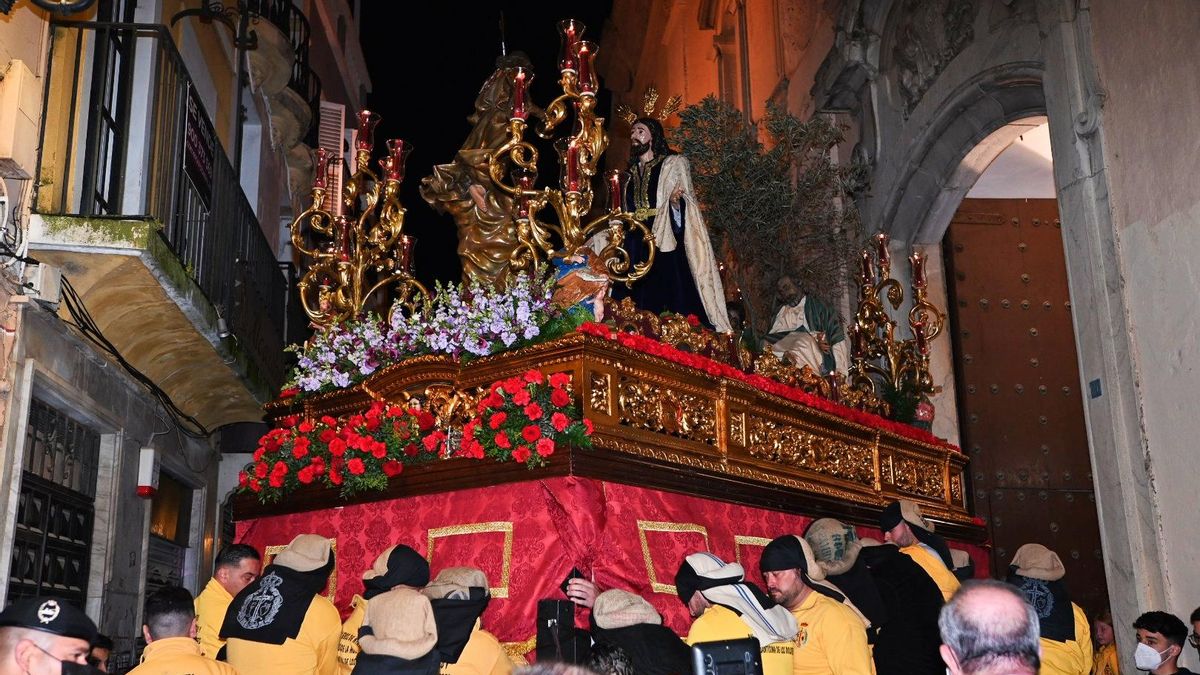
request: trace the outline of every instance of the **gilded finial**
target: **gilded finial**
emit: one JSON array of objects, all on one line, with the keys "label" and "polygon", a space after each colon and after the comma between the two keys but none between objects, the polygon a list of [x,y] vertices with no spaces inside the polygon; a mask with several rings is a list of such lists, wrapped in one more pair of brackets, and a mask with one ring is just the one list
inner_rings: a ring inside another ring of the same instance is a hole
[{"label": "gilded finial", "polygon": [[[651,117],[656,118],[660,121],[664,121],[671,115],[678,111],[682,102],[682,97],[678,95],[671,96],[657,112],[655,111],[659,96],[657,89],[652,85],[645,90],[641,117]],[[625,104],[618,104],[616,108],[617,116],[631,126],[639,117],[638,113]]]}]

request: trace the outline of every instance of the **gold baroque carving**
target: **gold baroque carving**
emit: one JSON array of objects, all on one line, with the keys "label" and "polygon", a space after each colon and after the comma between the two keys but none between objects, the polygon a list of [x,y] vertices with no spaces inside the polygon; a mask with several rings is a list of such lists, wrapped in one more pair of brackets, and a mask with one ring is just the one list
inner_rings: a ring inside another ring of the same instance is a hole
[{"label": "gold baroque carving", "polygon": [[795,426],[753,416],[748,423],[748,449],[752,456],[786,464],[848,480],[873,487],[875,482],[873,452],[871,447],[841,440],[817,435]]},{"label": "gold baroque carving", "polygon": [[951,497],[954,506],[963,505],[963,495],[961,474],[955,473],[951,475],[950,481]]},{"label": "gold baroque carving", "polygon": [[601,413],[605,415],[612,415],[610,404],[611,397],[610,396],[611,376],[606,373],[591,372],[590,377],[590,409]]},{"label": "gold baroque carving", "polygon": [[906,457],[896,457],[895,462],[895,478],[894,483],[896,487],[903,491],[933,498],[941,501],[944,497],[944,486],[941,466],[935,463]]},{"label": "gold baroque carving", "polygon": [[716,412],[714,400],[682,392],[651,383],[623,378],[618,387],[618,407],[621,424],[660,433],[665,433],[713,446],[716,442]]}]

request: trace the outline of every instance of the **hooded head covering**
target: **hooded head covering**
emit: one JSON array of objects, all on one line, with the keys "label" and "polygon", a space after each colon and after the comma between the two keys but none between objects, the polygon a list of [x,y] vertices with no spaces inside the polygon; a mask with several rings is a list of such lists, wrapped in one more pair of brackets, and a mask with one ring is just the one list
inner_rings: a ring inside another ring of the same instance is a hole
[{"label": "hooded head covering", "polygon": [[363,573],[364,598],[368,599],[401,585],[419,589],[429,583],[430,571],[428,563],[422,556],[409,546],[398,544],[387,549],[377,557],[370,569]]},{"label": "hooded head covering", "polygon": [[359,642],[363,653],[388,655],[410,660],[417,659],[431,652],[437,641],[437,631],[432,608],[428,599],[417,591],[405,588],[398,588],[378,595],[368,604]]},{"label": "hooded head covering", "polygon": [[773,540],[764,547],[760,560],[760,569],[763,573],[791,569],[800,569],[808,580],[818,581],[824,578],[824,572],[818,564],[808,543],[805,539],[796,535],[784,535]]},{"label": "hooded head covering", "polygon": [[814,557],[827,576],[843,574],[853,566],[862,547],[854,528],[833,518],[822,518],[811,523],[804,536],[812,551]]},{"label": "hooded head covering", "polygon": [[736,563],[727,564],[717,556],[705,551],[687,556],[676,576],[676,584],[681,598],[686,604],[696,592],[701,592],[709,602],[723,606],[737,613],[763,646],[776,642],[793,640],[797,632],[797,625],[794,617],[787,609],[774,603],[763,591],[753,584],[743,581],[744,571],[741,565]]},{"label": "hooded head covering", "polygon": [[437,648],[441,662],[452,664],[457,663],[490,599],[488,579],[483,571],[473,567],[450,567],[439,572],[435,579],[421,591],[431,602],[438,632]]},{"label": "hooded head covering", "polygon": [[1018,549],[1010,565],[1009,582],[1018,587],[1038,614],[1041,637],[1061,642],[1075,639],[1075,624],[1072,604],[1064,582],[1065,569],[1058,555],[1040,544],[1028,543]]},{"label": "hooded head covering", "polygon": [[301,534],[294,538],[263,571],[261,576],[242,590],[232,601],[221,626],[220,637],[227,640],[233,638],[269,644],[282,644],[287,638],[296,638],[313,598],[325,588],[335,565],[335,558],[332,540],[313,534]]},{"label": "hooded head covering", "polygon": [[592,610],[592,616],[596,625],[603,629],[614,629],[639,624],[662,624],[662,618],[650,603],[640,596],[620,589],[611,589],[601,593],[596,597]]},{"label": "hooded head covering", "polygon": [[881,513],[879,522],[881,528],[885,533],[893,529],[903,521],[910,526],[910,530],[917,540],[937,553],[949,570],[953,569],[954,565],[950,550],[944,539],[934,533],[935,525],[924,517],[919,505],[910,500],[902,499],[889,504]]}]

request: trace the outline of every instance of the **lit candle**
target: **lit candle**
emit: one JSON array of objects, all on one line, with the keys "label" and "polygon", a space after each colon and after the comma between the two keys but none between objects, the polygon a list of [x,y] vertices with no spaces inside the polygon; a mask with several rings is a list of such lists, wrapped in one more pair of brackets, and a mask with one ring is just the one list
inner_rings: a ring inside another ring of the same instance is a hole
[{"label": "lit candle", "polygon": [[373,136],[375,128],[381,120],[380,116],[372,111],[365,109],[358,113],[359,128],[356,138],[356,149],[370,151],[374,148],[373,140]]},{"label": "lit candle", "polygon": [[583,24],[574,19],[567,19],[559,22],[561,42],[559,66],[562,71],[575,71],[577,67],[577,60],[578,44],[585,29]]},{"label": "lit candle", "polygon": [[528,192],[532,190],[535,178],[535,174],[528,170],[521,169],[517,171],[517,182],[521,190],[517,205],[517,219],[527,219],[529,216],[529,201]]},{"label": "lit candle", "polygon": [[924,265],[926,257],[919,253],[915,252],[910,255],[909,259],[912,269],[912,285],[916,288],[925,288],[926,284],[926,279]]},{"label": "lit candle", "polygon": [[339,215],[335,217],[335,228],[337,236],[339,252],[342,260],[347,261],[350,259],[351,247],[348,220],[344,215]]},{"label": "lit candle", "polygon": [[871,256],[868,250],[864,249],[860,255],[860,281],[865,284],[874,283],[874,268]]},{"label": "lit candle", "polygon": [[589,41],[581,41],[578,46],[578,88],[581,93],[595,93],[598,84],[594,69],[594,60],[597,49],[596,44]]},{"label": "lit candle", "polygon": [[566,188],[568,192],[580,192],[579,142],[575,139],[571,139],[567,146],[565,158],[566,170]]},{"label": "lit candle", "polygon": [[534,77],[530,71],[522,67],[517,67],[514,76],[514,86],[512,99],[513,103],[513,107],[511,119],[517,119],[524,120],[528,117],[527,101],[529,85]]},{"label": "lit candle", "polygon": [[889,238],[887,234],[880,232],[874,236],[880,267],[885,268],[890,267],[890,253],[888,248]]},{"label": "lit candle", "polygon": [[400,268],[406,275],[411,276],[413,259],[412,253],[415,246],[415,238],[408,235],[401,235],[397,241],[397,262]]},{"label": "lit candle", "polygon": [[402,182],[405,174],[405,166],[407,158],[412,150],[412,146],[401,139],[389,139],[386,144],[388,149],[387,164],[385,167],[385,176],[387,180],[393,180],[397,182]]},{"label": "lit candle", "polygon": [[615,168],[607,172],[607,176],[610,204],[610,211],[615,212],[621,211],[623,207],[622,200],[622,193],[620,175],[620,171]]},{"label": "lit candle", "polygon": [[928,355],[928,346],[925,331],[926,323],[922,320],[918,319],[911,322],[911,326],[914,336],[916,348],[921,355]]}]

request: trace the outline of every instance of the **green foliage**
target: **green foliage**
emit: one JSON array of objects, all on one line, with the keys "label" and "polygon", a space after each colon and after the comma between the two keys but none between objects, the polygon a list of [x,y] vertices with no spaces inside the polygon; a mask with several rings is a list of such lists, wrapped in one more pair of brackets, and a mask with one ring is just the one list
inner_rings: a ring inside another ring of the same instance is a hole
[{"label": "green foliage", "polygon": [[774,308],[774,281],[783,273],[795,274],[807,291],[836,306],[850,279],[850,266],[863,242],[857,212],[848,194],[861,175],[856,169],[839,167],[830,160],[831,150],[844,140],[841,129],[822,116],[803,121],[773,103],[759,125],[747,125],[741,112],[712,95],[680,112],[682,123],[675,139],[692,164],[694,183],[704,210],[718,257],[729,266],[729,280],[739,285],[746,305],[748,322],[760,334],[767,332]]}]

